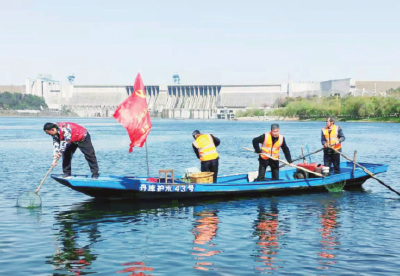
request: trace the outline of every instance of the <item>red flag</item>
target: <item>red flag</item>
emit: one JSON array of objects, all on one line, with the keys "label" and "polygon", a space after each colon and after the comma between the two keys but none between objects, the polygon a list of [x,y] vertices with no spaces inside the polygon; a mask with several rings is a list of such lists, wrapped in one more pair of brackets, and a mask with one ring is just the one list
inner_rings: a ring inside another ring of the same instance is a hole
[{"label": "red flag", "polygon": [[139,72],[135,80],[134,88],[134,92],[122,103],[119,106],[116,110],[113,116],[118,121],[127,129],[131,142],[129,150],[131,154],[133,146],[142,147],[151,129],[151,124],[146,97],[145,87],[144,86]]}]

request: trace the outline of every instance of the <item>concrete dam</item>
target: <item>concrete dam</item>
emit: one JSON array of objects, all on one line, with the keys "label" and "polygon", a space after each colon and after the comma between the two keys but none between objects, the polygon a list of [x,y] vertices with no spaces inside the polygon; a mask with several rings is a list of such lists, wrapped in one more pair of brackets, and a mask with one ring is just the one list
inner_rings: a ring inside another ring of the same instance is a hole
[{"label": "concrete dam", "polygon": [[[218,118],[218,114],[230,113],[233,118],[235,110],[244,110],[249,107],[257,108],[263,105],[272,105],[277,97],[286,95],[286,89],[280,84],[274,85],[154,85],[145,86],[148,105],[151,117],[169,118],[208,119]],[[26,84],[26,93],[44,97],[46,102],[50,109],[59,110],[70,110],[83,117],[112,117],[117,107],[128,97],[133,93],[133,85],[76,85],[69,83],[62,83],[48,79],[27,79]]]},{"label": "concrete dam", "polygon": [[[146,97],[151,117],[175,118],[209,119],[215,117],[217,112],[216,103],[221,87],[219,86],[145,86],[146,92]],[[133,86],[82,86],[66,87],[66,89],[60,89],[59,93],[50,92],[46,101],[51,109],[67,109],[72,111],[83,117],[111,117],[118,106],[128,97],[133,93]],[[64,94],[60,91],[69,91]]]},{"label": "concrete dam", "polygon": [[[148,108],[152,117],[169,118],[201,119],[234,118],[235,111],[253,108],[271,108],[288,96],[293,97],[322,96],[339,95],[343,97],[350,95],[356,96],[363,95],[383,95],[387,89],[400,87],[400,82],[379,81],[375,82],[358,81],[350,79],[331,80],[322,82],[308,82],[294,83],[290,81],[284,84],[238,85],[151,85],[145,86]],[[51,75],[38,75],[37,79],[27,79],[25,85],[25,93],[43,97],[51,110],[70,110],[82,117],[112,117],[117,107],[128,97],[133,93],[133,85],[76,85],[70,82],[63,83],[58,81],[52,80]]]}]

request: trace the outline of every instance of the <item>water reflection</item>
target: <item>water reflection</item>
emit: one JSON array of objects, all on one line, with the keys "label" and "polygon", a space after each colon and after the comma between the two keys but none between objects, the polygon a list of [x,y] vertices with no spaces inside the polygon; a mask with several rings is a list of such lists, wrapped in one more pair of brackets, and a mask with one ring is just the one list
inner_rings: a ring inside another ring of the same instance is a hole
[{"label": "water reflection", "polygon": [[278,230],[279,226],[278,217],[278,208],[277,204],[271,202],[270,210],[268,212],[264,206],[258,206],[258,217],[255,223],[255,234],[258,238],[257,247],[258,245],[258,253],[256,256],[256,262],[259,262],[263,264],[262,266],[257,266],[254,268],[258,271],[265,271],[276,270],[279,268],[277,256],[279,252],[279,239],[282,234]]},{"label": "water reflection", "polygon": [[[99,256],[92,251],[100,246],[96,243],[107,244],[112,244],[116,247],[122,236],[126,239],[121,250],[126,253],[130,247],[128,241],[135,245],[132,249],[147,249],[136,242],[151,232],[152,224],[180,218],[182,215],[186,216],[191,212],[195,201],[163,201],[151,202],[107,201],[91,199],[86,202],[75,205],[69,210],[56,213],[55,218],[55,252],[52,256],[48,256],[46,263],[52,265],[53,269],[61,272],[54,272],[53,275],[66,275],[63,273],[72,273],[79,275],[97,273],[92,269],[105,266],[103,263],[95,263]],[[216,234],[218,221],[215,211],[202,211],[197,214],[200,218],[196,221],[196,225],[193,230],[195,237],[194,243],[200,247],[194,247],[200,260],[220,252],[206,250],[200,246],[214,246],[210,242]],[[115,273],[128,273],[133,276],[138,275],[151,275],[155,269],[142,260],[146,255],[138,256],[132,250],[132,255],[129,254],[125,256],[134,260],[127,262],[120,262],[121,267],[115,269]],[[114,231],[110,236],[109,229],[119,229],[122,223],[124,229],[117,238]],[[199,266],[207,265],[200,262]],[[108,228],[107,224],[113,225]],[[141,231],[143,225],[145,230]],[[136,233],[131,236],[131,232]]]},{"label": "water reflection", "polygon": [[19,207],[17,206],[16,208],[18,217],[19,216],[22,216],[27,217],[24,215],[28,215],[30,220],[34,221],[35,222],[41,222],[42,220],[41,216],[42,214],[42,207],[29,208]]},{"label": "water reflection", "polygon": [[[76,275],[85,275],[93,272],[86,271],[97,258],[95,254],[91,253],[91,249],[90,246],[97,241],[100,236],[100,232],[98,230],[97,223],[93,223],[84,231],[78,231],[83,230],[76,226],[79,220],[79,213],[76,209],[75,211],[62,212],[56,215],[56,219],[59,223],[59,232],[55,237],[55,242],[56,252],[49,259],[46,263],[53,265],[54,270],[73,272]],[[58,273],[54,273],[53,275],[58,275]],[[86,238],[81,236],[87,235]]]},{"label": "water reflection", "polygon": [[217,254],[221,253],[221,251],[213,250],[209,250],[216,245],[212,241],[216,235],[218,229],[219,219],[217,215],[217,211],[213,210],[204,210],[194,214],[197,218],[195,221],[195,225],[192,232],[195,237],[193,242],[195,245],[193,248],[194,252],[191,254],[196,256],[195,259],[199,260],[193,268],[200,270],[208,271],[213,264],[207,259]]},{"label": "water reflection", "polygon": [[[153,203],[120,203],[92,200],[74,206],[69,210],[56,213],[55,218],[55,253],[48,257],[47,263],[54,267],[53,275],[83,275],[100,272],[111,267],[113,273],[137,276],[147,276],[160,273],[165,261],[155,261],[151,256],[165,253],[164,244],[171,247],[169,229],[175,235],[181,236],[189,234],[189,248],[186,243],[178,244],[177,252],[191,259],[190,267],[202,271],[214,271],[218,269],[216,261],[224,258],[218,241],[225,238],[221,233],[221,209],[226,204],[204,201],[193,201],[164,204],[159,202]],[[289,232],[290,223],[285,223],[287,212],[275,201],[265,204],[266,199],[234,200],[252,213],[256,210],[257,216],[250,225],[237,222],[234,232],[240,231],[251,231],[256,240],[255,244],[256,250],[248,254],[240,252],[241,245],[232,245],[231,249],[238,249],[236,259],[240,260],[247,259],[250,264],[255,262],[254,270],[259,273],[284,273],[283,263],[290,261],[286,249],[282,252],[283,244],[282,235]],[[320,246],[318,250],[318,270],[331,269],[337,263],[335,254],[339,249],[338,220],[339,208],[334,201],[320,204],[313,209],[308,208],[315,224],[317,216],[322,227],[317,227]],[[116,254],[108,264],[108,252],[101,256],[101,248],[110,248],[111,245]],[[296,218],[296,213],[291,212],[290,217]],[[175,260],[176,264],[181,264],[182,260]],[[287,259],[282,261],[283,253]]]},{"label": "water reflection", "polygon": [[[92,253],[92,249],[95,244],[103,240],[99,228],[103,224],[109,222],[113,223],[130,222],[135,222],[139,221],[138,215],[143,208],[147,208],[147,204],[134,204],[123,202],[113,202],[91,199],[89,201],[76,205],[70,210],[57,213],[55,217],[57,232],[55,236],[55,241],[56,253],[46,258],[50,259],[46,263],[53,265],[54,270],[74,273],[76,275],[83,275],[95,273],[91,267],[97,258],[96,254]],[[129,266],[124,269],[115,272],[119,273],[133,272],[129,275],[147,275],[142,271],[153,271],[154,269],[148,266],[143,262],[131,262],[120,264],[123,266]],[[58,272],[52,275],[60,275]]]},{"label": "water reflection", "polygon": [[154,268],[150,267],[147,267],[145,263],[143,262],[132,262],[128,263],[124,263],[121,265],[126,266],[130,266],[120,271],[115,272],[118,273],[122,273],[133,272],[128,276],[152,276],[147,274],[146,274],[142,271],[154,271]]},{"label": "water reflection", "polygon": [[324,209],[323,214],[319,216],[322,228],[317,230],[320,232],[321,238],[320,242],[321,244],[321,250],[318,254],[319,257],[318,262],[322,265],[317,269],[330,269],[328,268],[338,262],[334,260],[335,258],[335,252],[340,249],[338,247],[340,244],[338,231],[339,223],[337,222],[339,213],[339,207],[333,202],[324,205]]}]

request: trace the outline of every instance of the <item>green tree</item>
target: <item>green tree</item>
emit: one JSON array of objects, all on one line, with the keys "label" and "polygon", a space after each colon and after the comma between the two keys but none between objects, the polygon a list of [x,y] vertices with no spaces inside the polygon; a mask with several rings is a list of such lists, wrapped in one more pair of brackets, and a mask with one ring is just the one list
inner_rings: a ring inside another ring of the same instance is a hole
[{"label": "green tree", "polygon": [[32,109],[39,110],[42,105],[43,108],[47,108],[47,104],[45,102],[44,98],[32,95],[28,95],[17,93],[3,92],[5,93],[0,93],[0,97],[1,107],[15,110],[20,109]]}]

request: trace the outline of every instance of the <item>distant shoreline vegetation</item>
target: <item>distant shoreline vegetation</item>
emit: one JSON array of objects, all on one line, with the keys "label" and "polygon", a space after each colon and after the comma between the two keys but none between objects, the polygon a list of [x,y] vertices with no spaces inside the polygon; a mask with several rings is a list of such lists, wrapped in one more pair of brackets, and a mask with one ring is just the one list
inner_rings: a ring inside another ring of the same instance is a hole
[{"label": "distant shoreline vegetation", "polygon": [[2,92],[4,93],[0,93],[0,110],[39,110],[48,109],[47,103],[46,105],[44,98],[32,95],[29,95],[18,93]]},{"label": "distant shoreline vegetation", "polygon": [[315,96],[306,98],[300,97],[293,98],[288,96],[279,104],[279,108],[274,110],[252,109],[245,111],[238,111],[235,115],[236,117],[271,116],[287,117],[292,118],[297,117],[301,120],[320,120],[329,116],[334,116],[341,121],[363,121],[380,122],[378,121],[400,122],[400,88],[388,90],[385,96],[356,97],[350,96],[341,99],[340,95],[328,97],[319,97]]},{"label": "distant shoreline vegetation", "polygon": [[2,92],[4,93],[0,93],[0,117],[61,117],[79,117],[77,114],[66,109],[65,106],[62,106],[62,110],[57,111],[49,109],[43,97],[18,93]]}]

